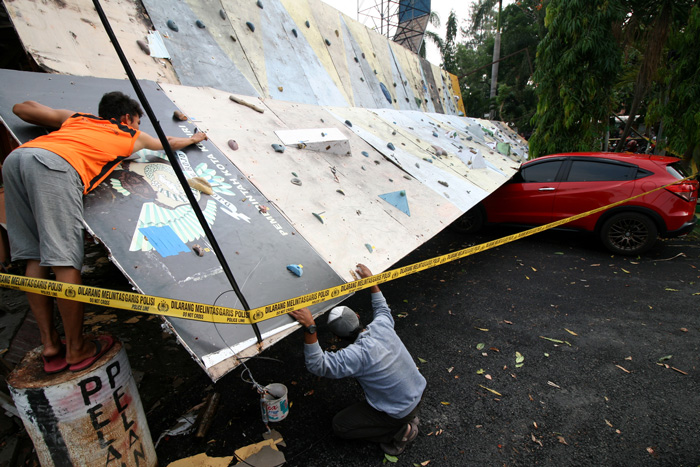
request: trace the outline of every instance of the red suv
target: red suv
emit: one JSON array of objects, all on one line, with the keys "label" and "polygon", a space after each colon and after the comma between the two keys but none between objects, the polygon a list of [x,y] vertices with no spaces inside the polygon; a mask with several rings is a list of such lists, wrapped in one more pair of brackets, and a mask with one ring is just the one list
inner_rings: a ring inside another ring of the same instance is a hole
[{"label": "red suv", "polygon": [[[541,157],[524,163],[519,171],[506,183],[455,222],[453,226],[461,232],[476,232],[485,222],[524,225],[541,225],[569,217],[634,196],[685,178],[686,174],[677,158],[640,154],[602,153],[567,153]],[[605,246],[614,253],[632,255],[644,252],[653,246],[658,236],[673,237],[686,234],[694,228],[699,181],[693,179],[678,183],[607,210],[565,224],[561,228],[582,230],[596,233]]]}]

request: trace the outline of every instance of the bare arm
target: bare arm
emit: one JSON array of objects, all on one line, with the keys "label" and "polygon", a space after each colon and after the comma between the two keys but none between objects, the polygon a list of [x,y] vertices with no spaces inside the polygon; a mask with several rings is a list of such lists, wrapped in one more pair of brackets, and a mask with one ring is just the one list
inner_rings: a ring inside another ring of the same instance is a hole
[{"label": "bare arm", "polygon": [[[309,309],[305,307],[288,313],[294,318],[305,328],[307,328],[311,325],[315,324],[314,320],[311,313]],[[312,344],[317,342],[318,338],[316,333],[310,334],[306,331],[304,334],[304,340],[306,344]]]},{"label": "bare arm", "polygon": [[[189,137],[180,137],[166,136],[169,144],[173,150],[179,150],[192,144],[196,144],[207,139],[207,135],[202,132],[198,132]],[[149,135],[147,133],[141,132],[134,146],[134,153],[142,149],[158,150],[162,150],[163,146],[160,140]]]},{"label": "bare arm", "polygon": [[[372,276],[372,274],[368,267],[361,263],[356,266],[356,271],[358,275],[360,278],[364,278]],[[372,293],[376,293],[380,292],[378,285],[373,285],[370,289],[371,294]]]},{"label": "bare arm", "polygon": [[35,101],[27,101],[13,105],[13,112],[20,118],[29,123],[54,128],[60,128],[64,121],[77,112],[66,109],[55,109],[41,104]]}]

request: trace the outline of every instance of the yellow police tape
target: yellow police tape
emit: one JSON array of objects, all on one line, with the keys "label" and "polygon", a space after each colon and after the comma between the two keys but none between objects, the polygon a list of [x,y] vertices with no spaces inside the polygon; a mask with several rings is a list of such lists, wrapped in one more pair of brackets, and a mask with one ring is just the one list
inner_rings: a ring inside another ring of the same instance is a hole
[{"label": "yellow police tape", "polygon": [[358,280],[246,311],[237,309],[134,293],[0,273],[0,286],[13,289],[36,293],[61,299],[67,299],[86,303],[171,317],[215,323],[236,324],[252,324],[276,317],[297,309],[314,305],[358,291],[472,255],[567,223],[611,208],[692,178],[688,177],[681,180],[617,202],[561,220],[481,244]]}]

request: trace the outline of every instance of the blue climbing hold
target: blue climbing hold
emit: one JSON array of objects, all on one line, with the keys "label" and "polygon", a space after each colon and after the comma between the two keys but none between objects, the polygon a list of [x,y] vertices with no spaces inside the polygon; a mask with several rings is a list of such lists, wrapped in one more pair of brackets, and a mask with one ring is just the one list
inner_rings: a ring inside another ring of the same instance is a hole
[{"label": "blue climbing hold", "polygon": [[261,1],[262,0],[258,0],[256,3],[257,6],[261,9],[263,9],[263,5]]},{"label": "blue climbing hold", "polygon": [[302,265],[291,264],[287,266],[287,269],[296,275],[296,276],[301,277],[303,273]]},{"label": "blue climbing hold", "polygon": [[380,87],[385,97],[389,103],[392,103],[392,98],[390,93],[386,86],[385,87],[384,83],[380,83]]},{"label": "blue climbing hold", "polygon": [[220,9],[219,12],[220,17],[224,20],[226,19],[226,14],[224,10],[222,9]]},{"label": "blue climbing hold", "polygon": [[406,194],[405,190],[398,191],[379,195],[379,197],[388,203],[392,205],[403,212],[410,217],[410,211]]},{"label": "blue climbing hold", "polygon": [[285,147],[283,145],[277,144],[271,144],[272,148],[277,152],[282,153],[285,151]]},{"label": "blue climbing hold", "polygon": [[325,42],[327,46],[330,46],[331,44],[331,42],[327,39],[325,39]]},{"label": "blue climbing hold", "polygon": [[395,150],[395,146],[391,142],[387,144],[387,147],[391,150]]},{"label": "blue climbing hold", "polygon": [[298,33],[297,33],[296,29],[292,29],[292,32],[295,37],[298,37]]},{"label": "blue climbing hold", "polygon": [[205,24],[200,20],[198,18],[195,23],[197,26],[198,27],[202,29],[206,28]]},{"label": "blue climbing hold", "polygon": [[369,157],[369,153],[366,151],[362,151],[361,154],[366,157]]},{"label": "blue climbing hold", "polygon": [[305,24],[307,28],[310,28],[310,24],[308,20],[304,22],[306,23]]},{"label": "blue climbing hold", "polygon": [[351,121],[347,120],[346,119],[345,123],[348,127],[352,127],[352,125]]},{"label": "blue climbing hold", "polygon": [[251,22],[246,22],[246,24],[251,31],[253,32],[255,31],[255,27],[253,23]]},{"label": "blue climbing hold", "polygon": [[179,29],[176,23],[172,20],[168,20],[167,23],[166,23],[169,28],[174,31],[178,33]]},{"label": "blue climbing hold", "polygon": [[432,135],[435,137],[439,137],[438,133],[437,132],[433,132]]}]

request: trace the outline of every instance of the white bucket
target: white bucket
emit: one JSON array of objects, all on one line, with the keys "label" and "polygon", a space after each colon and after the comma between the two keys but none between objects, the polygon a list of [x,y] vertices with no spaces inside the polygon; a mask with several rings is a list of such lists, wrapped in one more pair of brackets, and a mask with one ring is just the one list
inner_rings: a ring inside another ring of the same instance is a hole
[{"label": "white bucket", "polygon": [[282,420],[287,416],[289,409],[287,398],[287,388],[285,385],[278,383],[273,383],[264,387],[265,392],[262,396],[261,401],[261,408],[263,419],[267,422],[278,422]]}]

